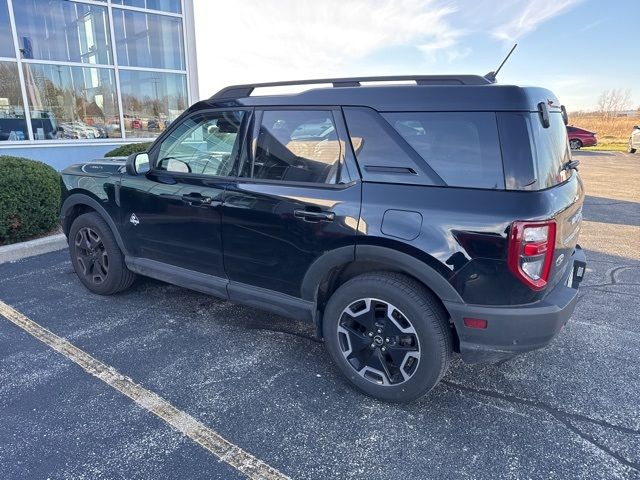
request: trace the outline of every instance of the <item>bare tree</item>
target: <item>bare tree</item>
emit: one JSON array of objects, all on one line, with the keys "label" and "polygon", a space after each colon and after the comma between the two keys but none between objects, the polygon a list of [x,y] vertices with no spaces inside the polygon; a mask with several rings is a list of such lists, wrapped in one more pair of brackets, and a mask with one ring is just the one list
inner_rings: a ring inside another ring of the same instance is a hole
[{"label": "bare tree", "polygon": [[614,118],[620,113],[630,108],[631,102],[631,90],[629,89],[624,90],[620,88],[615,89],[609,89],[602,92],[597,102],[598,111],[604,118]]}]

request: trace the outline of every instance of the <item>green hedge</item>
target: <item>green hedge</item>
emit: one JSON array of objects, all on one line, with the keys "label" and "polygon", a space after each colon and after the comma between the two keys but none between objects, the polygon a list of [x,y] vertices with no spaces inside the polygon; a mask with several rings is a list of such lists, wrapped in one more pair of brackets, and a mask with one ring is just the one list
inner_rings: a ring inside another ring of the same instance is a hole
[{"label": "green hedge", "polygon": [[140,143],[128,144],[120,146],[106,153],[104,157],[111,157],[128,156],[134,153],[139,153],[146,152],[150,146],[152,142],[146,142],[144,143]]},{"label": "green hedge", "polygon": [[0,244],[14,243],[47,233],[53,229],[58,222],[61,192],[59,174],[51,167],[43,163],[21,157],[0,156]]}]

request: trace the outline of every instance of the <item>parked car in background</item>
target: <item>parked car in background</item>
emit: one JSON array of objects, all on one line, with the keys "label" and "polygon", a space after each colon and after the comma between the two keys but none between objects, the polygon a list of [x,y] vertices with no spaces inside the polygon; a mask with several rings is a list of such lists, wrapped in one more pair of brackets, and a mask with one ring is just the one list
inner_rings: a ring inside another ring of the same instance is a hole
[{"label": "parked car in background", "polygon": [[576,150],[584,147],[597,146],[597,140],[596,133],[578,127],[572,126],[567,126],[567,132],[569,140],[569,145],[572,150]]},{"label": "parked car in background", "polygon": [[633,127],[629,140],[628,153],[636,153],[637,150],[640,149],[640,124]]},{"label": "parked car in background", "polygon": [[149,119],[147,123],[147,129],[150,130],[156,130],[160,129],[160,122],[156,119]]}]

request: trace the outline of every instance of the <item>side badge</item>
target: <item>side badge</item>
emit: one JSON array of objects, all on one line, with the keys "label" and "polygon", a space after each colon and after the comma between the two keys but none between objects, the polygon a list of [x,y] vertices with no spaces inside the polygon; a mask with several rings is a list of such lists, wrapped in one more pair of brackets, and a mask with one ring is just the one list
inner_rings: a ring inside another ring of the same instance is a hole
[{"label": "side badge", "polygon": [[135,214],[136,213],[132,213],[130,217],[130,223],[131,223],[135,226],[137,226],[140,222],[138,218]]}]

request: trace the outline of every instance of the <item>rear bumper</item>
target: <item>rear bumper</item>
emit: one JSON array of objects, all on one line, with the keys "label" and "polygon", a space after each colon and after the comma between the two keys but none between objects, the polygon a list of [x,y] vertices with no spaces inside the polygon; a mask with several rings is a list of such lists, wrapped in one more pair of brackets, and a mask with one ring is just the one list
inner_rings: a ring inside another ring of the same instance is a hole
[{"label": "rear bumper", "polygon": [[[544,347],[557,335],[573,313],[578,297],[578,286],[583,277],[586,265],[586,257],[579,245],[572,256],[573,268],[568,269],[565,278],[558,284],[540,301],[533,304],[506,307],[473,305],[445,302],[456,328],[460,342],[460,351],[464,360],[469,363],[495,363],[509,358],[520,353]],[[464,326],[463,318],[487,319],[487,329],[473,329]],[[571,287],[567,286],[569,273],[573,272]]]}]

